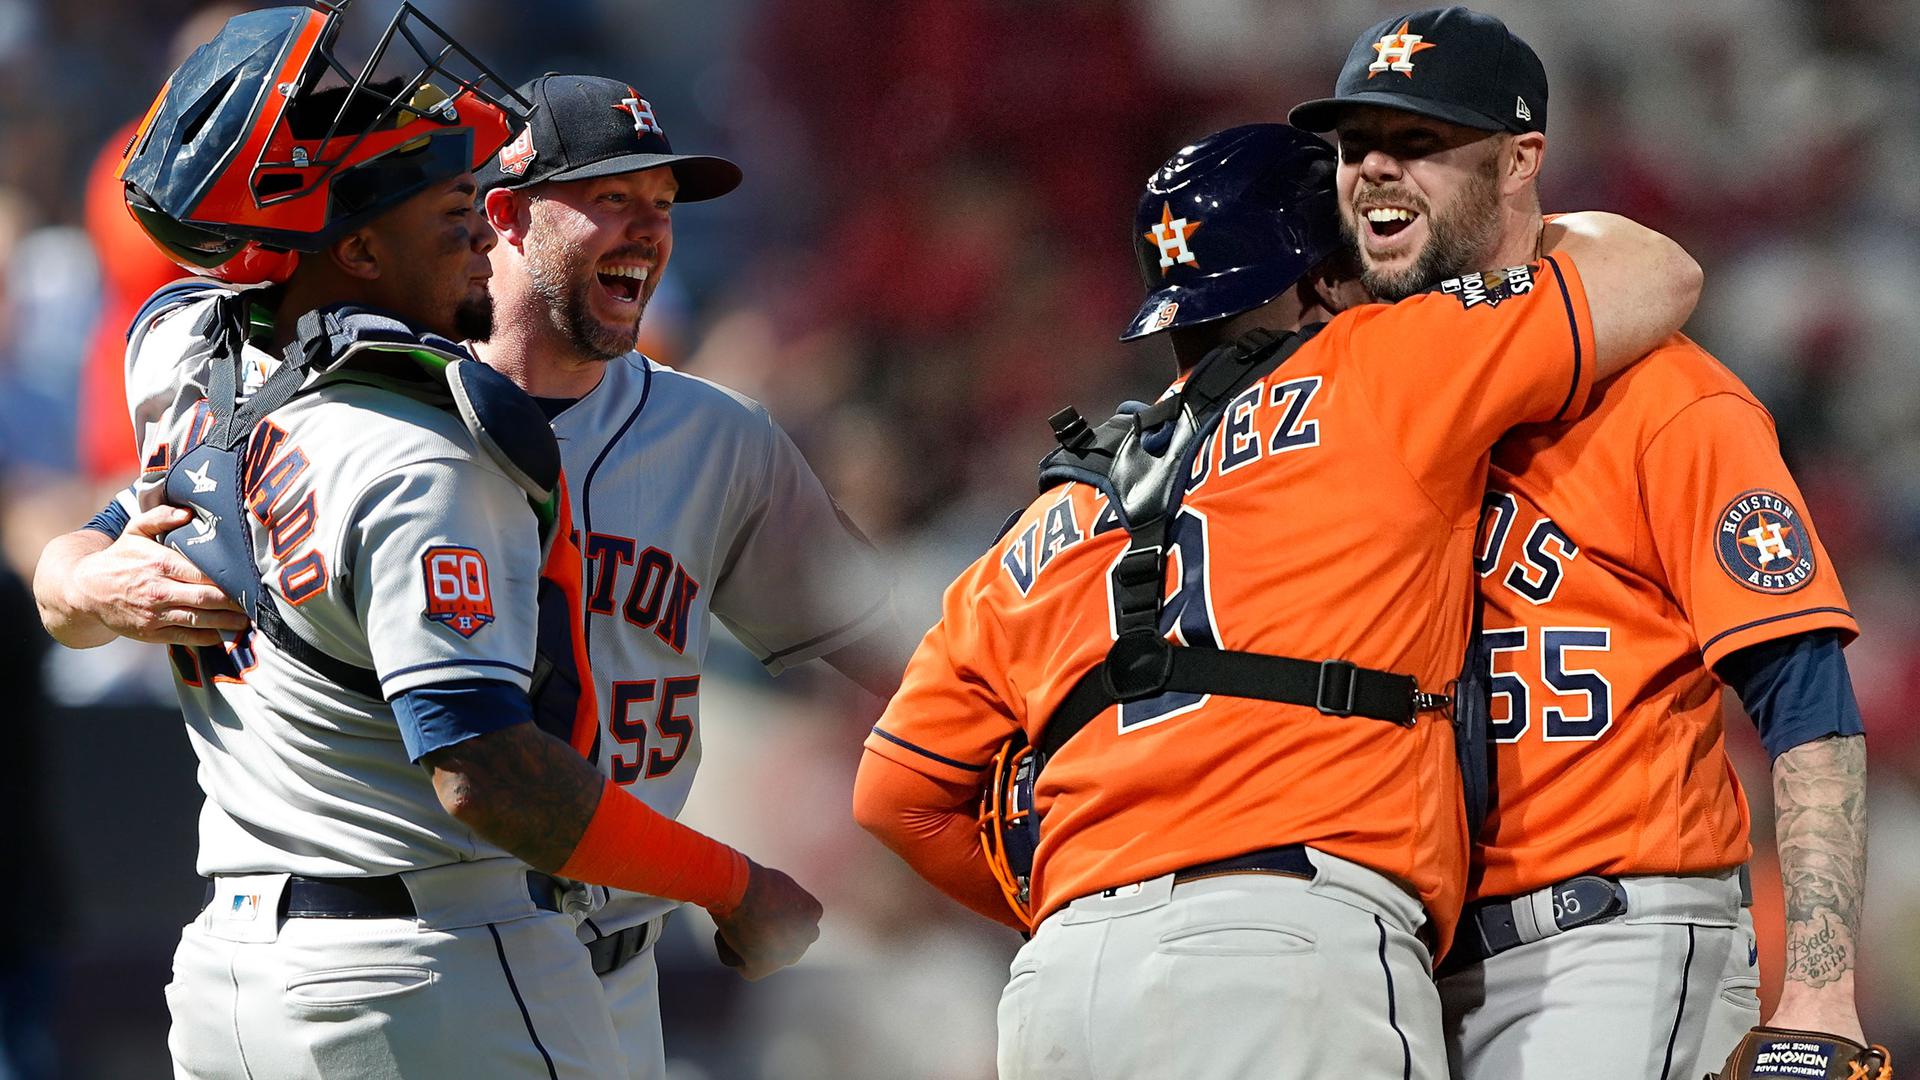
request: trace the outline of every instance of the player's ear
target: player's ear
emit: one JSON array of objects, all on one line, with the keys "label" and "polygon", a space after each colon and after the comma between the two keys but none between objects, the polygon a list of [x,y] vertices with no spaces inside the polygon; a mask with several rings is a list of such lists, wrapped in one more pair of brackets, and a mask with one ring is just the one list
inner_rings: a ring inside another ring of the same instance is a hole
[{"label": "player's ear", "polygon": [[380,268],[377,248],[371,230],[363,228],[351,231],[338,238],[328,245],[324,253],[329,262],[342,273],[350,277],[370,281],[380,278]]},{"label": "player's ear", "polygon": [[523,244],[530,229],[531,197],[523,193],[502,188],[494,188],[483,197],[482,206],[484,216],[502,242],[517,247]]},{"label": "player's ear", "polygon": [[1528,132],[1507,137],[1502,148],[1501,188],[1502,194],[1510,197],[1523,191],[1534,183],[1543,164],[1546,142],[1544,133]]}]

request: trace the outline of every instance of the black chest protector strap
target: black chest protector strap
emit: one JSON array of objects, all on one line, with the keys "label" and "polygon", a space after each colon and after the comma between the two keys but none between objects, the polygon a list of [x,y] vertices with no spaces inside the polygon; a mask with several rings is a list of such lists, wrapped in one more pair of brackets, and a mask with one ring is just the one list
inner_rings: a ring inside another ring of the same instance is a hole
[{"label": "black chest protector strap", "polygon": [[1318,661],[1230,650],[1172,645],[1160,627],[1169,531],[1178,513],[1196,454],[1203,452],[1233,398],[1278,367],[1319,329],[1315,326],[1284,336],[1257,329],[1206,354],[1179,392],[1144,410],[1120,413],[1094,429],[1073,409],[1050,418],[1060,447],[1042,460],[1040,490],[1070,481],[1092,484],[1106,494],[1129,534],[1128,548],[1111,571],[1116,639],[1106,658],[1078,681],[1049,719],[1037,746],[1044,761],[1109,706],[1169,692],[1216,694],[1312,707],[1332,716],[1361,716],[1410,726],[1419,711],[1444,708],[1447,698],[1420,692],[1413,677],[1360,667],[1342,659]]},{"label": "black chest protector strap", "polygon": [[[419,335],[387,316],[343,307],[302,315],[284,361],[246,401],[237,403],[251,300],[244,294],[226,294],[213,299],[195,327],[195,336],[206,343],[210,360],[206,420],[192,443],[172,463],[165,481],[166,502],[194,511],[194,522],[166,534],[161,541],[185,556],[237,602],[258,632],[286,655],[338,685],[376,700],[384,697],[376,672],[328,653],[290,627],[261,578],[246,514],[247,446],[262,420],[307,388],[312,377],[355,363],[378,369],[380,357],[403,354],[407,359],[384,373],[403,372],[432,393],[422,395],[461,416],[480,443],[537,504],[553,505],[559,474],[558,448],[539,409],[497,372],[467,358],[457,344],[429,335]],[[551,510],[542,517],[543,530],[550,528]]]}]

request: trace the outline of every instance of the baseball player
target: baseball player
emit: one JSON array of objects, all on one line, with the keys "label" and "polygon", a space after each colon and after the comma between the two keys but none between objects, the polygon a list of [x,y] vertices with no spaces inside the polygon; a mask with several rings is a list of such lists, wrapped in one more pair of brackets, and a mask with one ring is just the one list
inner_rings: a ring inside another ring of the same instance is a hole
[{"label": "baseball player", "polygon": [[[731,391],[669,369],[632,351],[640,318],[672,251],[671,204],[724,195],[741,181],[738,167],[720,158],[673,154],[653,107],[628,84],[586,76],[550,74],[520,88],[533,110],[527,127],[483,170],[487,212],[504,241],[493,250],[496,329],[480,356],[536,395],[560,438],[576,535],[587,554],[586,640],[603,710],[582,748],[615,783],[670,817],[683,806],[700,758],[698,684],[715,614],[775,672],[821,656],[880,697],[891,695],[906,660],[884,573],[864,539],[842,515],[792,443],[761,406]],[[580,930],[613,1011],[631,1075],[658,1078],[665,1070],[653,948],[677,899],[631,892],[609,902],[603,890]],[[165,642],[208,631],[191,627],[245,628],[217,588],[190,582],[191,568],[162,565],[103,551],[86,606],[119,632]],[[165,605],[133,607],[146,594],[166,597]]]},{"label": "baseball player", "polygon": [[[1858,1057],[1869,1075],[1852,983],[1865,855],[1863,731],[1840,649],[1858,630],[1796,485],[1780,459],[1772,419],[1739,380],[1691,341],[1677,335],[1555,422],[1519,428],[1496,448],[1476,564],[1494,704],[1496,802],[1476,844],[1463,927],[1442,969],[1449,1055],[1458,1076],[1655,1077],[1693,1080],[1720,1066],[1759,1018],[1757,961],[1742,866],[1750,856],[1748,807],[1723,746],[1721,687],[1738,691],[1772,759],[1788,928],[1784,993],[1769,1024],[1801,1034],[1758,1032],[1748,1060],[1806,1053],[1792,1075],[1822,1076]],[[1546,146],[1547,80],[1538,56],[1496,19],[1455,6],[1393,17],[1359,36],[1331,97],[1292,110],[1296,125],[1339,133],[1341,216],[1358,243],[1365,283],[1381,298],[1406,296],[1468,269],[1529,256],[1543,227],[1534,185]]]},{"label": "baseball player", "polygon": [[[721,158],[673,153],[657,110],[628,83],[584,75],[546,75],[520,88],[533,107],[527,128],[482,171],[485,213],[501,240],[492,253],[498,330],[477,355],[538,397],[559,439],[585,565],[587,643],[603,719],[587,752],[611,782],[669,817],[681,810],[701,760],[701,678],[715,616],[774,673],[820,656],[884,699],[896,688],[908,652],[892,612],[889,578],[866,541],[842,514],[790,439],[759,404],[713,383],[668,368],[634,351],[639,322],[672,254],[672,206],[723,196],[742,180],[739,167]],[[601,977],[634,1078],[665,1076],[653,946],[676,899],[626,892],[592,913],[580,927]]]},{"label": "baseball player", "polygon": [[1170,329],[1180,376],[1161,403],[1091,429],[1071,413],[1055,418],[1069,482],[1045,491],[947,591],[940,623],[927,635],[867,745],[855,788],[856,817],[943,891],[1009,922],[973,822],[992,758],[1009,739],[1036,749],[1030,813],[1040,821],[1030,880],[1033,937],[1015,958],[999,1010],[1002,1077],[1445,1077],[1446,1061],[1429,961],[1449,944],[1466,872],[1466,838],[1453,735],[1437,691],[1457,674],[1467,644],[1472,542],[1491,445],[1512,424],[1548,420],[1582,408],[1591,384],[1679,326],[1692,300],[1663,282],[1698,270],[1671,242],[1616,217],[1568,218],[1540,262],[1512,269],[1474,304],[1455,291],[1357,307],[1336,220],[1333,153],[1315,138],[1278,124],[1225,130],[1181,151],[1150,180],[1136,220],[1142,272],[1156,288],[1124,337]]},{"label": "baseball player", "polygon": [[[175,1020],[169,1042],[177,1075],[272,1077],[441,1075],[606,1077],[625,1065],[600,986],[563,905],[583,894],[527,867],[706,905],[750,976],[793,961],[817,933],[818,905],[789,879],[663,817],[598,775],[551,727],[585,750],[594,723],[592,685],[580,686],[578,554],[567,544],[557,445],[535,404],[448,339],[487,335],[490,232],[475,212],[472,168],[508,141],[508,117],[482,89],[494,76],[459,77],[444,61],[472,57],[406,6],[381,41],[405,40],[424,61],[418,75],[324,87],[323,73],[353,71],[332,53],[343,6],[269,9],[238,16],[173,74],[121,166],[134,216],[173,257],[250,289],[202,285],[159,293],[136,319],[129,346],[129,394],[148,470],[94,533],[57,540],[41,604],[57,637],[83,645],[113,632],[91,607],[93,558],[121,546],[109,576],[146,559],[160,499],[190,508],[190,523],[159,538],[233,599],[253,629],[230,641],[171,652],[204,790],[199,870],[209,878],[209,905],[184,932],[167,998]],[[560,628],[558,647],[536,649],[536,625]],[[208,604],[174,609],[188,631]],[[555,551],[542,577],[543,530]],[[145,535],[121,528],[140,511]]]}]

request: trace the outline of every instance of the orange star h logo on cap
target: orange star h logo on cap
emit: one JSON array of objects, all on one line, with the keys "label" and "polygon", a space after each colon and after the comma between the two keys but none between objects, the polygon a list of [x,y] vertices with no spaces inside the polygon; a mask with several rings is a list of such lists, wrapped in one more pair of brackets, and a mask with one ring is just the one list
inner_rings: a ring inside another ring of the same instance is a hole
[{"label": "orange star h logo on cap", "polygon": [[1143,235],[1157,245],[1160,251],[1159,265],[1163,278],[1176,263],[1197,266],[1197,258],[1187,243],[1187,239],[1201,226],[1202,222],[1172,217],[1170,202],[1164,204],[1161,222],[1153,226]]},{"label": "orange star h logo on cap", "polygon": [[1369,79],[1382,72],[1393,71],[1399,72],[1411,79],[1413,70],[1412,57],[1420,51],[1436,47],[1436,43],[1426,42],[1420,34],[1409,34],[1410,20],[1404,21],[1399,29],[1384,36],[1371,46],[1378,54],[1375,61],[1368,67]]},{"label": "orange star h logo on cap", "polygon": [[630,85],[628,97],[611,106],[614,110],[627,112],[633,118],[635,134],[642,135],[648,131],[664,136],[664,132],[656,118],[649,102],[639,96]]}]

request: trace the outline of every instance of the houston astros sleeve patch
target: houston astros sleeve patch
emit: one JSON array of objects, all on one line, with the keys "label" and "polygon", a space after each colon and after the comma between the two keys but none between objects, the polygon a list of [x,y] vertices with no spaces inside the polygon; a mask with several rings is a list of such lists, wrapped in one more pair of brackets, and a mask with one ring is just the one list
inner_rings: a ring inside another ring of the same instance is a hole
[{"label": "houston astros sleeve patch", "polygon": [[471,638],[495,618],[485,557],[473,547],[435,546],[424,551],[422,562],[426,585],[427,604],[424,614],[428,620],[443,624],[464,638]]},{"label": "houston astros sleeve patch", "polygon": [[1813,577],[1816,568],[1812,544],[1799,512],[1790,501],[1770,490],[1756,489],[1737,496],[1721,511],[1716,523],[1716,550],[1721,567],[1738,582],[1755,591],[1773,594],[1791,593],[1805,586]]}]

